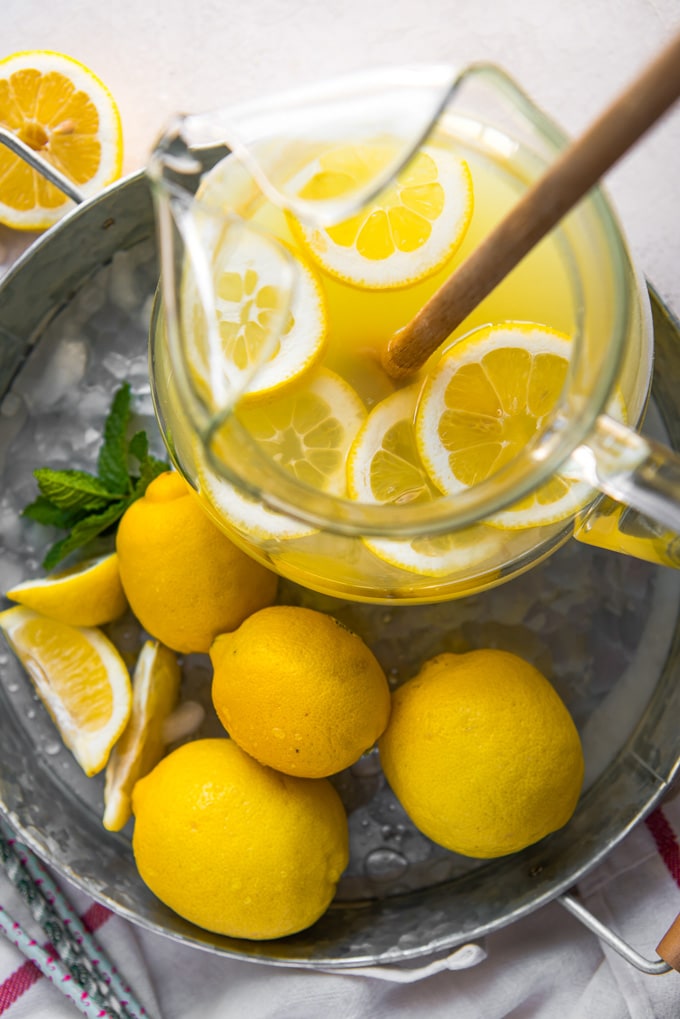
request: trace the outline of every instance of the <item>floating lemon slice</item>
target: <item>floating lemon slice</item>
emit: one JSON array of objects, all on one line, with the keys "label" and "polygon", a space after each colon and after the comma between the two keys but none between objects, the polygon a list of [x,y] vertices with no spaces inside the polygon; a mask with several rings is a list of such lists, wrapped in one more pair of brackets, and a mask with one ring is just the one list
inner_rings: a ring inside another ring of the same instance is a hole
[{"label": "floating lemon slice", "polygon": [[265,542],[271,539],[275,541],[304,537],[316,532],[315,528],[299,522],[283,513],[269,508],[252,496],[239,490],[225,478],[217,475],[207,462],[202,447],[197,443],[194,452],[200,492],[210,505],[217,516],[236,529],[244,536],[260,543]]},{"label": "floating lemon slice", "polygon": [[[120,116],[112,95],[103,83],[84,65],[68,56],[48,51],[28,51],[14,54],[0,61],[0,125],[8,129],[76,185],[88,197],[120,176],[122,165],[122,132]],[[17,229],[42,230],[56,222],[72,204],[64,194],[7,147],[0,145],[0,222]]]},{"label": "floating lemon slice", "polygon": [[178,702],[181,675],[176,653],[156,641],[146,641],[137,660],[132,683],[132,707],[128,723],[121,737],[114,747],[106,768],[103,824],[108,830],[117,831],[123,828],[131,816],[131,796],[136,781],[148,773],[163,756],[165,749],[164,724]]},{"label": "floating lemon slice", "polygon": [[[399,505],[428,502],[441,494],[431,481],[421,461],[415,440],[414,423],[420,383],[392,393],[375,406],[357,435],[349,454],[347,467],[348,491],[352,498],[363,502]],[[381,559],[408,571],[428,576],[441,576],[480,564],[498,550],[501,542],[497,531],[483,526],[476,526],[458,534],[420,537],[400,540],[364,538],[365,545]]]},{"label": "floating lemon slice", "polygon": [[209,405],[214,398],[222,379],[227,392],[248,400],[270,396],[294,382],[322,357],[326,344],[327,316],[322,288],[314,268],[282,242],[241,218],[252,213],[252,204],[257,194],[253,181],[235,157],[229,155],[209,172],[198,191],[193,223],[203,248],[209,252],[218,341],[212,350],[197,280],[187,272],[183,292],[186,336],[191,337],[190,360],[195,384]]},{"label": "floating lemon slice", "polygon": [[[434,273],[450,258],[461,242],[471,220],[473,207],[472,179],[467,164],[446,149],[431,145],[422,148],[393,182],[357,214],[333,226],[313,227],[290,216],[293,233],[316,262],[329,274],[358,287],[371,288],[392,288],[405,287]],[[376,141],[331,148],[320,155],[295,176],[289,184],[290,191],[307,200],[327,200],[341,197],[377,178],[396,157],[396,143]]]},{"label": "floating lemon slice", "polygon": [[42,578],[30,580],[16,586],[5,594],[9,599],[54,619],[73,626],[99,626],[112,621],[124,613],[127,607],[127,602],[120,580],[117,555],[113,553],[107,556],[89,560],[69,570],[61,571]]},{"label": "floating lemon slice", "polygon": [[[525,323],[506,323],[477,329],[452,347],[439,361],[424,385],[416,420],[416,439],[421,458],[431,478],[444,494],[460,491],[486,480],[520,454],[538,432],[557,403],[565,381],[572,347],[570,338],[547,327]],[[589,500],[593,488],[574,474],[559,474],[525,498],[493,517],[489,522],[504,528],[523,528],[554,523],[571,515]]]},{"label": "floating lemon slice", "polygon": [[105,768],[111,750],[127,723],[131,708],[131,685],[128,671],[118,651],[103,633],[95,628],[76,628],[39,614],[21,605],[0,613],[0,628],[33,682],[37,692],[56,725],[64,742],[89,777]]},{"label": "floating lemon slice", "polygon": [[272,461],[290,472],[299,481],[321,491],[340,496],[346,493],[346,462],[349,449],[366,415],[364,404],[350,385],[334,372],[322,367],[311,374],[293,390],[265,403],[240,408],[237,417]]}]

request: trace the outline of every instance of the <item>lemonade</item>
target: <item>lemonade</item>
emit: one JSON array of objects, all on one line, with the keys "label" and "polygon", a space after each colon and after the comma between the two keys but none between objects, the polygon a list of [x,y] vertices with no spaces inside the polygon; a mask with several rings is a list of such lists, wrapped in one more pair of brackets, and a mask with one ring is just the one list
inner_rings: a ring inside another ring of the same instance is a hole
[{"label": "lemonade", "polygon": [[[217,325],[226,360],[250,382],[234,413],[220,416],[204,312],[197,312],[200,287],[185,266],[180,285],[181,355],[170,353],[162,310],[157,306],[152,329],[152,375],[159,421],[175,464],[195,485],[214,520],[251,555],[295,582],[322,592],[356,600],[418,602],[455,597],[496,584],[548,554],[573,533],[573,516],[595,496],[589,485],[571,475],[547,478],[537,493],[465,526],[448,526],[445,507],[455,505],[456,487],[446,487],[428,459],[433,442],[446,441],[446,392],[427,420],[428,381],[446,360],[435,355],[416,378],[396,383],[381,366],[381,355],[393,333],[402,328],[514,204],[541,167],[531,151],[466,117],[444,118],[408,167],[365,209],[333,225],[309,225],[265,196],[232,155],[209,172],[198,194],[207,207],[253,227],[238,245],[231,227],[199,226],[212,259]],[[459,349],[472,365],[451,384],[459,388],[469,376],[467,409],[479,434],[495,414],[509,417],[499,441],[503,455],[470,472],[464,488],[492,475],[526,445],[557,402],[576,341],[602,358],[616,290],[597,236],[575,215],[540,243],[453,333],[446,347],[465,337],[449,354],[455,376]],[[337,196],[391,148],[389,137],[290,147],[289,191],[302,198]],[[642,315],[631,311],[632,350],[608,410],[628,421],[639,415],[647,389],[638,369],[645,340]],[[489,346],[512,347],[510,358],[494,368],[493,392],[506,385],[497,411],[483,411],[478,361]],[[267,269],[271,250],[262,238],[276,238],[301,282],[287,306],[283,269]],[[259,376],[243,351],[249,340],[250,351],[268,358]],[[290,367],[290,349],[300,349],[298,368]],[[280,335],[272,346],[267,333]]]}]

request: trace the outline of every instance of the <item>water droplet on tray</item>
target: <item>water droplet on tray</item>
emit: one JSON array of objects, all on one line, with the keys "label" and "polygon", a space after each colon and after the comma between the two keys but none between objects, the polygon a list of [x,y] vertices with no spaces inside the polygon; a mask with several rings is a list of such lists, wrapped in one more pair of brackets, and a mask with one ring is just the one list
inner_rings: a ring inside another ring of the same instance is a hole
[{"label": "water droplet on tray", "polygon": [[390,849],[376,849],[367,856],[364,862],[364,868],[367,875],[374,880],[383,881],[392,880],[404,874],[408,867],[408,861],[402,854]]}]

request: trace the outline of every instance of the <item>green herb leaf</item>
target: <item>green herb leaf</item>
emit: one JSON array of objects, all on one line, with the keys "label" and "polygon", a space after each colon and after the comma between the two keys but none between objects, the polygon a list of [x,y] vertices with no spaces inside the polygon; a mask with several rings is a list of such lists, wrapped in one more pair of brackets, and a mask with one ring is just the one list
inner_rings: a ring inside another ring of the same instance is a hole
[{"label": "green herb leaf", "polygon": [[104,440],[99,452],[97,467],[99,479],[111,492],[127,494],[130,490],[128,463],[128,444],[126,436],[131,414],[131,395],[129,383],[124,383],[114,396],[111,408],[104,426]]},{"label": "green herb leaf", "polygon": [[69,534],[51,547],[43,560],[43,567],[48,571],[52,569],[72,552],[85,545],[117,522],[133,500],[127,498],[111,505],[101,513],[89,515],[76,523],[71,529]]},{"label": "green herb leaf", "polygon": [[[149,442],[145,432],[139,431],[128,441],[127,436],[131,415],[130,385],[126,383],[115,394],[104,427],[103,441],[98,456],[96,475],[80,470],[57,470],[47,467],[34,470],[40,493],[36,499],[24,508],[23,515],[44,525],[67,530],[68,534],[50,548],[43,562],[44,569],[50,570],[74,551],[111,530],[131,503],[144,494],[149,483],[161,473],[170,469],[169,464],[149,454]],[[130,474],[129,462],[132,457],[139,462],[138,473]]]},{"label": "green herb leaf", "polygon": [[23,509],[22,515],[45,526],[67,529],[77,520],[77,515],[62,509],[40,494],[34,501]]},{"label": "green herb leaf", "polygon": [[50,468],[38,468],[34,472],[41,494],[55,506],[68,511],[97,511],[121,496],[112,493],[100,479],[87,472],[79,470],[54,470]]}]

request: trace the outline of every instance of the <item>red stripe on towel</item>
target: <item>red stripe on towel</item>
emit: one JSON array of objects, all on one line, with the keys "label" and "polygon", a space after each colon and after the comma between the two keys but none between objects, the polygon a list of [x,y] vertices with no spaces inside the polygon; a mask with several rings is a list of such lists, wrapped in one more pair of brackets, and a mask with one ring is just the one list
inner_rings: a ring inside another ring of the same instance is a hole
[{"label": "red stripe on towel", "polygon": [[676,834],[663,812],[662,808],[657,808],[647,817],[645,822],[652,836],[663,861],[676,883],[680,887],[680,847]]},{"label": "red stripe on towel", "polygon": [[[0,984],[0,1017],[27,991],[43,976],[41,970],[31,961],[27,961]],[[113,914],[107,908],[95,902],[86,911],[81,918],[83,925],[90,933],[94,933]],[[43,947],[49,947],[46,942]]]}]

